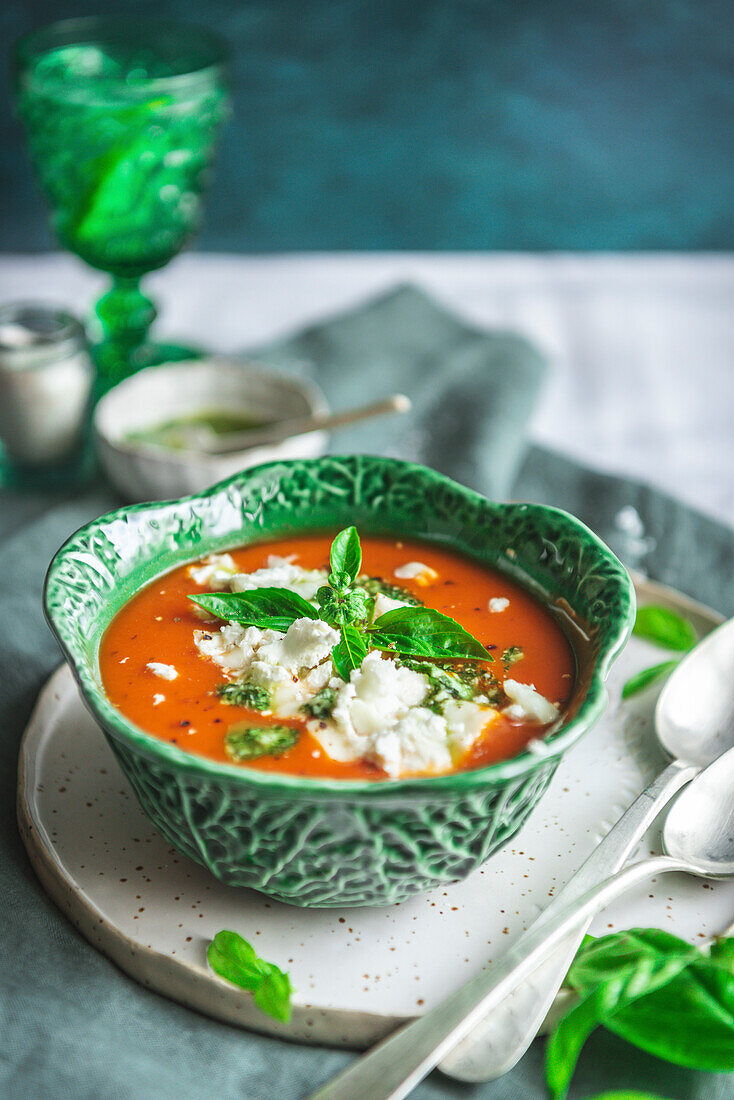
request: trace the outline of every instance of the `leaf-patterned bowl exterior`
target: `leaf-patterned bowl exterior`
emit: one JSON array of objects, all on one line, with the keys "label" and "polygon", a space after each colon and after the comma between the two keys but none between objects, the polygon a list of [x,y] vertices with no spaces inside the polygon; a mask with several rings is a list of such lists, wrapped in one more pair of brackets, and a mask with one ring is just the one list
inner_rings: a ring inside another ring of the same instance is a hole
[{"label": "leaf-patterned bowl exterior", "polygon": [[[392,459],[359,455],[275,462],[247,470],[201,494],[176,501],[128,506],[95,520],[72,535],[53,559],[46,579],[46,614],[77,678],[85,702],[104,731],[145,812],[167,841],[229,885],[250,887],[286,903],[303,906],[344,906],[390,904],[469,875],[519,830],[547,786],[562,754],[601,716],[606,700],[603,679],[627,639],[634,620],[634,594],[627,572],[608,548],[578,520],[559,510],[537,505],[494,503],[427,468]],[[223,764],[190,754],[137,728],[109,703],[102,689],[98,662],[99,641],[113,616],[144,584],[181,563],[239,545],[311,531],[339,529],[353,523],[363,532],[436,540],[511,575],[561,616],[571,616],[586,628],[590,641],[579,650],[580,674],[569,715],[537,750],[473,771],[384,782],[307,778]]]}]

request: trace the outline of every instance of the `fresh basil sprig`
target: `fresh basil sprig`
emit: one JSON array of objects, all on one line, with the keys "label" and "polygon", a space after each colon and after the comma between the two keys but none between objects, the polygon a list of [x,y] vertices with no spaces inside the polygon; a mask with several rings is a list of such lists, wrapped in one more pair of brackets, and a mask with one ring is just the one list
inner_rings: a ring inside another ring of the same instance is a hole
[{"label": "fresh basil sprig", "polygon": [[288,1023],[291,1016],[291,996],[293,991],[288,974],[282,971],[275,965],[257,956],[253,947],[237,933],[225,929],[216,934],[207,949],[207,960],[212,970],[221,977],[253,994],[255,1004],[266,1014],[283,1023]]},{"label": "fresh basil sprig", "polygon": [[[695,628],[686,618],[665,607],[653,605],[648,605],[638,609],[633,633],[662,648],[681,653],[685,653],[695,646],[698,640]],[[679,663],[680,658],[665,661],[640,671],[627,680],[622,689],[622,698],[626,700],[667,677]]]},{"label": "fresh basil sprig", "polygon": [[553,1100],[565,1097],[582,1048],[590,1033],[599,1025],[642,1049],[672,1063],[700,1070],[734,1071],[734,939],[722,939],[705,952],[666,932],[653,929],[634,929],[594,939],[586,937],[567,976],[566,984],[578,994],[579,1000],[565,1015],[548,1041],[546,1052],[546,1078]]},{"label": "fresh basil sprig", "polygon": [[420,604],[394,609],[374,619],[375,599],[359,583],[362,553],[356,527],[349,527],[340,532],[333,541],[330,554],[330,572],[326,582],[316,593],[318,608],[289,590],[277,588],[260,588],[245,592],[193,595],[188,597],[216,617],[249,625],[286,631],[297,618],[322,619],[340,631],[340,640],[332,651],[335,670],[342,679],[348,680],[352,670],[358,669],[370,649],[380,649],[401,656],[420,658],[493,661],[493,657],[483,645],[452,618]]}]

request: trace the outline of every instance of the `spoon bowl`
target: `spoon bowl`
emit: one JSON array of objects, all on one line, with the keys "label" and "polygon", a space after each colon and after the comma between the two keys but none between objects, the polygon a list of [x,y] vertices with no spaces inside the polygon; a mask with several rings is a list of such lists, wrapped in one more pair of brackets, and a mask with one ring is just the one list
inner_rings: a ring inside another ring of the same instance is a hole
[{"label": "spoon bowl", "polygon": [[662,747],[672,758],[704,768],[734,744],[734,618],[714,630],[684,658],[663,687],[655,710],[655,729]]},{"label": "spoon bowl", "polygon": [[678,797],[668,814],[663,831],[663,846],[667,855],[685,864],[690,872],[708,878],[721,878],[734,875],[734,750],[730,750],[705,769]]}]

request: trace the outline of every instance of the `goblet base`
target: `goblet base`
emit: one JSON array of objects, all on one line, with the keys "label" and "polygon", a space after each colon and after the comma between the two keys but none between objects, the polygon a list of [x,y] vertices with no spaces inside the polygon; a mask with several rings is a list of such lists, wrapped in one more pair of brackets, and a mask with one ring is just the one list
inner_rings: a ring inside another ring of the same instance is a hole
[{"label": "goblet base", "polygon": [[0,488],[20,493],[31,493],[81,488],[92,480],[96,470],[96,462],[90,438],[83,447],[70,456],[49,463],[39,464],[27,464],[14,461],[7,453],[0,442]]}]

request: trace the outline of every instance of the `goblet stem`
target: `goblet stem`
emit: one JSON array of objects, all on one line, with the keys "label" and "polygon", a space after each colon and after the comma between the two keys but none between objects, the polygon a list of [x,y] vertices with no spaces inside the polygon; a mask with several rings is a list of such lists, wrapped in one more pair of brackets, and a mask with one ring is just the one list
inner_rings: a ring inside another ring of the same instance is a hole
[{"label": "goblet stem", "polygon": [[158,314],[155,305],[140,289],[139,278],[115,276],[111,289],[96,302],[95,311],[102,328],[103,338],[93,351],[97,368],[97,396],[100,396],[118,382],[149,363],[147,344],[147,332]]}]

